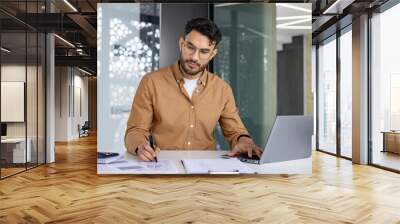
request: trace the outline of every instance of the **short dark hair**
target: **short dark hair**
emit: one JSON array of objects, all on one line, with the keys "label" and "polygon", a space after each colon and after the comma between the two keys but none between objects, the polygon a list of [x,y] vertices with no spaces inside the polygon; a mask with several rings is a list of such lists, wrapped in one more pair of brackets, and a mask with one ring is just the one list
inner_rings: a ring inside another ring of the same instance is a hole
[{"label": "short dark hair", "polygon": [[197,31],[203,35],[208,37],[210,39],[211,43],[215,43],[215,45],[219,45],[218,44],[221,40],[221,36],[222,36],[220,31],[216,24],[212,21],[208,19],[204,18],[193,18],[186,23],[185,30],[185,36],[191,32],[192,30],[196,30]]}]

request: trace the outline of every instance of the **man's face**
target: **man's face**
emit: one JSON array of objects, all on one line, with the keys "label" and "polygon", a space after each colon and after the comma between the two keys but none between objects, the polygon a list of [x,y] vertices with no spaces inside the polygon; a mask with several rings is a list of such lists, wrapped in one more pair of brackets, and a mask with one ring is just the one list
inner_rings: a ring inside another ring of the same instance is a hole
[{"label": "man's face", "polygon": [[208,37],[203,35],[197,31],[194,30],[187,34],[185,38],[180,38],[179,42],[180,52],[180,63],[185,73],[193,76],[204,70],[207,65],[212,58],[216,55],[217,51],[215,47],[215,43],[211,43]]}]

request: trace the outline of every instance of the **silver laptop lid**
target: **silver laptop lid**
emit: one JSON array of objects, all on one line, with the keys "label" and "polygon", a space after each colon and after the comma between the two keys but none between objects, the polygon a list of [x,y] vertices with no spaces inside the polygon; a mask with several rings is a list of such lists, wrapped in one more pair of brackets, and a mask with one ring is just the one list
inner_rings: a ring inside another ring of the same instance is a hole
[{"label": "silver laptop lid", "polygon": [[292,160],[306,158],[310,157],[312,148],[311,144],[313,131],[313,120],[312,116],[295,115],[291,116],[277,116],[274,125],[272,129],[260,160],[260,164],[264,163],[268,163]]}]

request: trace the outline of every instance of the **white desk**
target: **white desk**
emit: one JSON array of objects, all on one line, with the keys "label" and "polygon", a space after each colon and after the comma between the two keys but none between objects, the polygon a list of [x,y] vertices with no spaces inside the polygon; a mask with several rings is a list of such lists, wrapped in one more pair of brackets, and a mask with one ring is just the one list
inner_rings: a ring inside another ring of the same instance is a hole
[{"label": "white desk", "polygon": [[[312,161],[311,157],[303,159],[272,163],[268,163],[260,165],[254,164],[246,164],[254,170],[259,174],[312,174]],[[187,174],[181,162],[181,159],[202,159],[221,158],[220,156],[227,153],[227,151],[183,151],[175,150],[173,151],[167,150],[161,151],[158,157],[158,160],[167,159],[172,160],[178,170],[178,173],[162,173],[165,174]],[[123,171],[116,168],[121,165],[117,163],[113,164],[97,164],[97,174],[134,174],[130,171]],[[130,161],[137,161],[137,157],[129,153],[125,153],[125,160]]]},{"label": "white desk", "polygon": [[27,162],[31,162],[31,139],[27,137],[27,144],[26,153],[25,150],[25,138],[7,138],[5,139],[1,139],[1,144],[6,145],[14,145],[13,149],[12,150],[12,156],[13,158],[12,163],[25,163],[25,159],[27,158]]}]

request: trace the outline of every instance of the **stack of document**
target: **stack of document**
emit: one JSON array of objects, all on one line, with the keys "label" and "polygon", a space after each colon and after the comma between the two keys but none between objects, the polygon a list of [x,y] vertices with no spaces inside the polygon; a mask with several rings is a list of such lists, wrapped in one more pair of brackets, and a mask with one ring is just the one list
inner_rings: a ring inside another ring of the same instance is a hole
[{"label": "stack of document", "polygon": [[256,173],[255,171],[246,165],[236,158],[232,158],[228,159],[183,159],[182,162],[187,174],[252,174]]}]

